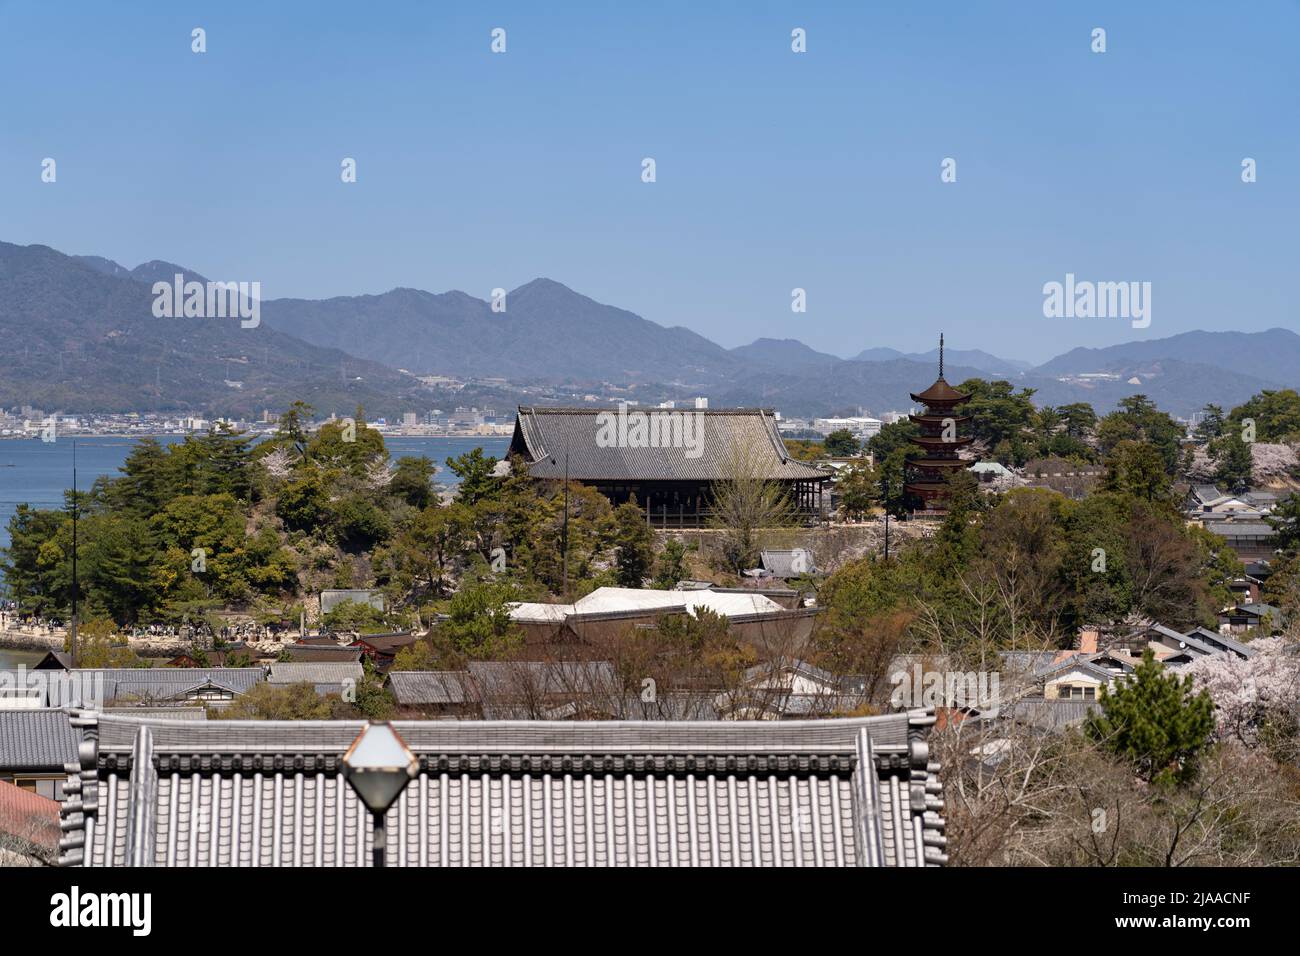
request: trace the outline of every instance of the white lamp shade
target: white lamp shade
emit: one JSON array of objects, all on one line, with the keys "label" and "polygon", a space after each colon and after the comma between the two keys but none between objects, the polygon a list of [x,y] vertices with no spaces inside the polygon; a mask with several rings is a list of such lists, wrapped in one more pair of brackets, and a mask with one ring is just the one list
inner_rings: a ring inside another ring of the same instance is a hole
[{"label": "white lamp shade", "polygon": [[389,722],[375,721],[366,725],[343,758],[344,775],[360,799],[372,812],[381,813],[388,809],[418,772],[418,760]]}]

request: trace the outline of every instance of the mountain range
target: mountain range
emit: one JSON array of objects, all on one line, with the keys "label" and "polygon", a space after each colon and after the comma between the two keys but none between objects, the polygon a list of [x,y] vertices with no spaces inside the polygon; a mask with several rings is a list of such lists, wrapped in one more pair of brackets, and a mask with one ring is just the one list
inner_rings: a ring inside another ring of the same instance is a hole
[{"label": "mountain range", "polygon": [[[261,325],[242,329],[237,319],[155,319],[151,284],[182,274],[188,280],[207,281],[192,270],[158,259],[130,269],[102,256],[68,256],[48,247],[0,244],[0,331],[7,357],[0,367],[0,406],[29,405],[72,412],[169,410],[248,415],[302,398],[322,410],[348,413],[359,404],[375,415],[427,409],[434,399],[417,378],[421,375],[504,379],[521,388],[542,384],[566,393],[608,395],[619,387],[643,400],[709,395],[713,405],[773,405],[789,416],[825,415],[865,408],[876,413],[910,406],[909,393],[927,387],[936,374],[937,352],[912,353],[872,346],[847,359],[813,349],[798,340],[765,338],[729,350],[684,327],[667,327],[580,294],[551,279],[538,278],[506,294],[503,312],[467,293],[398,288],[378,295],[261,301]],[[1086,400],[1103,412],[1127,395],[1142,391],[1171,413],[1189,416],[1211,401],[1230,408],[1258,391],[1300,385],[1300,335],[1281,328],[1260,332],[1194,332],[1094,349],[1075,348],[1037,366],[974,349],[946,349],[945,373],[953,384],[970,377],[1001,378],[1035,391],[1034,400],[1052,405]]]}]

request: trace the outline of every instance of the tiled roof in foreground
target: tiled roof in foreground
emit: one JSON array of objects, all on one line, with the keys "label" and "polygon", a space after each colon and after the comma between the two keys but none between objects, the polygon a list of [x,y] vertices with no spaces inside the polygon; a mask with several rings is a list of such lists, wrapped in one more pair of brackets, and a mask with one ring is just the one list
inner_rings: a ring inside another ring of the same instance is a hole
[{"label": "tiled roof in foreground", "polygon": [[[420,772],[387,815],[390,866],[611,865],[751,866],[812,865],[920,866],[944,864],[942,789],[924,737],[935,716],[920,710],[879,717],[806,721],[704,722],[398,721],[393,726],[419,758]],[[79,774],[69,778],[62,807],[63,865],[370,866],[371,825],[366,811],[340,773],[342,755],[364,725],[359,722],[175,721],[137,720],[77,711],[72,720],[83,735]]]}]

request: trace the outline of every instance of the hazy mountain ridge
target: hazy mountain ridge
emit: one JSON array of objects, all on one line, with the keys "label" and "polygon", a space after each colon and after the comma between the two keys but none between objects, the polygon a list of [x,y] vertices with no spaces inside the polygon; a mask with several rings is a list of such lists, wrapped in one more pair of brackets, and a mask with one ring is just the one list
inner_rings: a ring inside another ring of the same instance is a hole
[{"label": "hazy mountain ridge", "polygon": [[[261,329],[243,330],[232,320],[158,320],[150,312],[152,282],[203,276],[158,259],[130,269],[102,256],[65,256],[49,247],[0,244],[0,328],[8,336],[10,373],[0,385],[0,403],[90,410],[148,410],[159,408],[254,410],[314,394],[328,411],[353,396],[375,414],[428,405],[397,370],[462,378],[503,378],[515,383],[563,383],[604,396],[603,383],[638,387],[637,394],[673,397],[708,394],[715,405],[772,405],[799,416],[863,407],[877,414],[910,406],[909,393],[927,387],[937,373],[937,349],[919,354],[872,346],[849,360],[815,350],[796,339],[763,338],[729,350],[682,326],[667,327],[583,295],[551,279],[538,278],[506,294],[505,312],[494,312],[489,302],[458,290],[436,293],[411,288],[318,300],[288,298],[262,301]],[[1266,332],[1194,332],[1095,349],[1075,348],[1035,368],[976,349],[946,349],[946,378],[955,384],[969,377],[1006,378],[1049,405],[1088,400],[1103,412],[1124,396],[1143,391],[1172,413],[1189,416],[1211,401],[1229,408],[1262,389],[1300,384],[1300,335],[1277,327]],[[245,383],[235,391],[222,382],[228,377]]]},{"label": "hazy mountain ridge", "polygon": [[4,341],[5,359],[0,383],[0,406],[27,404],[46,409],[79,412],[175,411],[254,414],[265,408],[281,409],[298,397],[311,402],[323,411],[349,413],[360,403],[374,414],[397,410],[415,382],[388,367],[307,343],[267,327],[241,328],[239,319],[155,318],[151,286],[136,276],[171,264],[149,263],[123,278],[110,260],[85,261],[43,246],[0,243],[0,341]]}]

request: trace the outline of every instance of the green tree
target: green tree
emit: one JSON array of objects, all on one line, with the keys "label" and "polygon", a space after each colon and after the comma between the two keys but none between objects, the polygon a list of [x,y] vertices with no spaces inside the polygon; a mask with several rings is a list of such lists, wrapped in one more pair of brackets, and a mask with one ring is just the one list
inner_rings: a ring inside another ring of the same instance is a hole
[{"label": "green tree", "polygon": [[1106,490],[1128,495],[1152,502],[1168,502],[1171,491],[1171,481],[1159,449],[1146,442],[1126,439],[1117,443],[1111,450],[1106,460],[1106,473],[1103,483]]},{"label": "green tree", "polygon": [[456,651],[472,659],[491,659],[501,657],[522,644],[523,634],[510,618],[510,604],[519,600],[518,591],[509,583],[478,583],[463,587],[450,601],[447,619],[439,625],[439,633]]},{"label": "green tree", "polygon": [[493,497],[500,488],[500,481],[492,476],[497,462],[496,458],[484,455],[481,447],[475,449],[454,459],[450,457],[446,459],[447,467],[461,479],[457,492],[457,500],[464,504],[472,506],[484,499]]},{"label": "green tree", "polygon": [[1180,679],[1176,673],[1167,673],[1148,648],[1133,674],[1113,690],[1103,689],[1099,699],[1100,713],[1093,714],[1085,724],[1086,733],[1104,748],[1132,765],[1139,776],[1151,783],[1184,784],[1196,775],[1198,759],[1208,745],[1215,725],[1213,704],[1208,691],[1195,692],[1191,675]]},{"label": "green tree", "polygon": [[418,457],[407,457],[398,459],[389,489],[390,493],[417,508],[426,508],[433,502],[434,496],[432,483],[436,468],[432,460],[424,456]]},{"label": "green tree", "polygon": [[1270,514],[1265,519],[1275,532],[1275,547],[1289,554],[1293,554],[1300,550],[1300,495],[1293,493],[1278,502]]},{"label": "green tree", "polygon": [[280,492],[276,505],[276,513],[288,529],[311,532],[320,528],[328,521],[330,514],[330,499],[323,480],[319,474],[309,473],[298,479],[287,483]]},{"label": "green tree", "polygon": [[1104,457],[1109,457],[1121,441],[1130,441],[1149,444],[1158,451],[1166,473],[1173,477],[1178,473],[1181,442],[1185,430],[1166,413],[1159,410],[1145,395],[1138,394],[1119,400],[1120,409],[1104,417],[1097,425],[1097,437]]},{"label": "green tree", "polygon": [[838,429],[827,435],[824,441],[824,446],[826,454],[832,457],[841,458],[853,457],[859,454],[861,450],[861,442],[847,429]]},{"label": "green tree", "polygon": [[282,442],[295,452],[300,461],[305,459],[309,436],[307,427],[314,413],[312,406],[302,401],[295,401],[280,417],[278,424],[277,442]]},{"label": "green tree", "polygon": [[614,543],[616,551],[616,563],[617,579],[620,586],[630,588],[640,588],[650,572],[654,558],[654,534],[634,496],[631,500],[614,509]]},{"label": "green tree", "polygon": [[1203,409],[1203,417],[1196,427],[1195,434],[1200,441],[1207,443],[1223,435],[1225,424],[1224,409],[1216,404],[1207,404]]},{"label": "green tree", "polygon": [[349,599],[340,602],[332,607],[330,611],[322,616],[321,622],[327,631],[352,631],[360,633],[382,633],[388,629],[386,614],[367,602],[357,602]]},{"label": "green tree", "polygon": [[256,684],[225,708],[208,708],[208,719],[252,720],[327,720],[333,717],[333,702],[331,698],[318,694],[313,684],[304,682],[288,685]]},{"label": "green tree", "polygon": [[1293,389],[1263,390],[1242,405],[1233,409],[1229,418],[1229,428],[1240,436],[1247,419],[1254,423],[1255,434],[1254,440],[1261,442],[1279,442],[1289,440],[1300,440],[1300,394]]},{"label": "green tree", "polygon": [[1028,459],[1030,448],[1026,440],[1038,415],[1032,401],[1035,389],[1025,388],[1017,392],[1014,385],[1004,380],[990,382],[977,378],[964,381],[957,390],[970,394],[973,399],[962,408],[962,413],[972,417],[968,433],[985,443],[995,458],[1004,465],[1022,465]]},{"label": "green tree", "polygon": [[474,519],[471,509],[458,502],[446,507],[430,506],[420,512],[405,531],[398,536],[393,549],[396,558],[407,573],[407,584],[417,581],[426,584],[433,597],[441,597],[446,589],[448,575],[454,571],[471,536]]},{"label": "green tree", "polygon": [[855,520],[865,517],[875,506],[881,497],[880,477],[876,469],[864,460],[853,463],[839,471],[834,488],[840,500],[841,512],[846,519]]},{"label": "green tree", "polygon": [[1210,449],[1216,463],[1215,478],[1229,493],[1238,493],[1248,490],[1252,482],[1253,470],[1252,445],[1243,441],[1237,432],[1229,431],[1221,437],[1211,442]]},{"label": "green tree", "polygon": [[688,572],[686,564],[686,555],[695,545],[688,546],[678,539],[669,538],[656,560],[654,578],[652,587],[662,590],[672,590],[679,581],[686,579]]},{"label": "green tree", "polygon": [[1072,438],[1079,439],[1087,438],[1097,424],[1097,416],[1090,403],[1073,403],[1056,408],[1057,413],[1064,427],[1065,434]]}]

